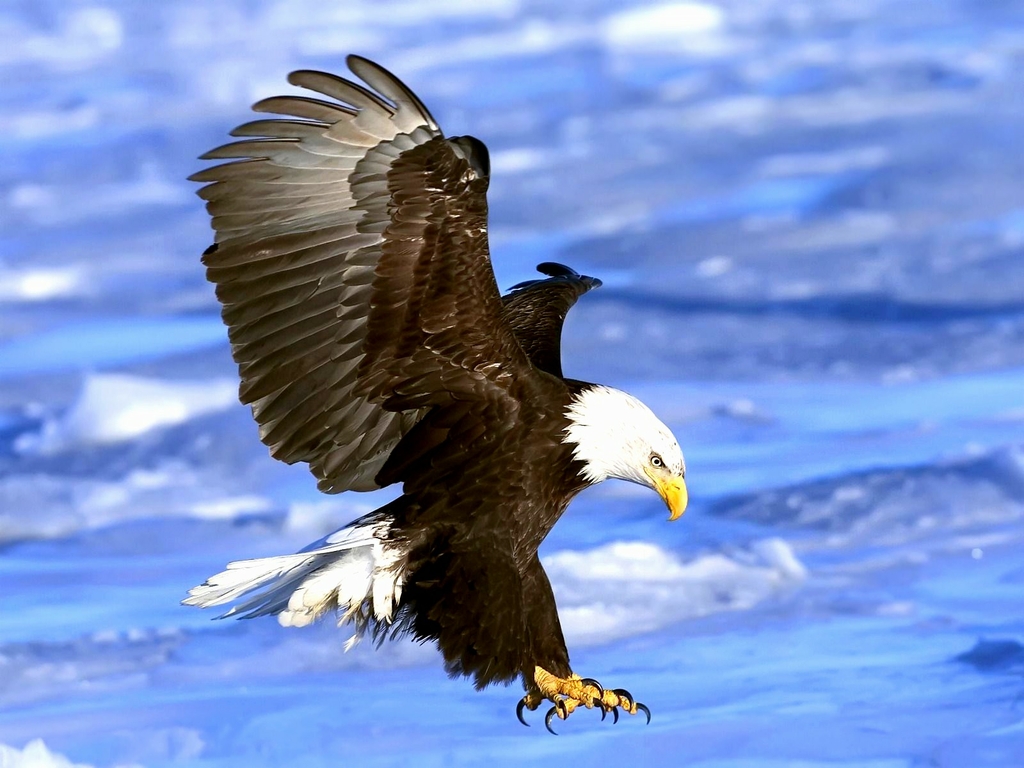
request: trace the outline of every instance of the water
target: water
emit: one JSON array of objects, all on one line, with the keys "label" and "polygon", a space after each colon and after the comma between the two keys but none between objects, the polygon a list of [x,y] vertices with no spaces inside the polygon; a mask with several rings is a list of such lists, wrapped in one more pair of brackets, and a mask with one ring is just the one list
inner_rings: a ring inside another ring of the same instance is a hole
[{"label": "water", "polygon": [[[0,147],[0,745],[0,766],[170,766],[471,765],[607,758],[703,768],[1018,766],[1024,762],[1024,207],[1023,6],[1019,3],[788,1],[681,3],[637,7],[625,2],[451,4],[260,2],[73,3],[46,1],[0,8]],[[348,51],[378,59],[412,85],[449,133],[478,135],[492,150],[491,241],[500,285],[531,278],[534,263],[555,258],[605,281],[569,315],[563,352],[568,375],[623,387],[643,398],[676,430],[687,457],[692,509],[671,526],[656,495],[611,482],[582,494],[543,546],[576,671],[634,691],[655,713],[651,726],[578,712],[549,737],[537,712],[528,731],[515,720],[516,687],[484,690],[445,677],[435,650],[407,643],[340,652],[347,635],[329,625],[290,631],[269,620],[222,622],[178,605],[186,590],[233,559],[293,551],[385,501],[391,492],[323,498],[304,469],[271,462],[245,409],[232,403],[234,367],[198,257],[211,240],[206,216],[186,177],[257,99],[285,91],[284,74],[301,66],[340,71]]]}]

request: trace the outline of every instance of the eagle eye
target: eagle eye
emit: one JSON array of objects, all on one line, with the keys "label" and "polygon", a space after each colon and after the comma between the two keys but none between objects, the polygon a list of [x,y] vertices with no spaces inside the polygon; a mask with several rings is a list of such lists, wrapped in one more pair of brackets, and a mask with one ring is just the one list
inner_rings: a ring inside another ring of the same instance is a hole
[{"label": "eagle eye", "polygon": [[657,468],[661,468],[664,467],[664,462],[660,455],[656,454],[651,454],[650,461],[651,465]]}]

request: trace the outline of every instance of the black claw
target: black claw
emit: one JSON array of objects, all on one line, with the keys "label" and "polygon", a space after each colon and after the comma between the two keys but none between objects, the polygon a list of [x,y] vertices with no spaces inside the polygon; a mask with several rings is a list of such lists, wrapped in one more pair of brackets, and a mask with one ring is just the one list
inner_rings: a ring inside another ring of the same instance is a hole
[{"label": "black claw", "polygon": [[624,699],[632,703],[634,700],[631,694],[627,690],[623,689],[614,689],[613,693],[621,699]]},{"label": "black claw", "polygon": [[601,718],[603,722],[606,718],[607,710],[602,701],[597,703],[600,708],[601,712]]},{"label": "black claw", "polygon": [[610,710],[613,716],[613,724],[617,724],[617,723],[619,719],[618,709],[612,706],[611,710]]},{"label": "black claw", "polygon": [[651,712],[647,706],[639,702],[635,702],[636,707],[638,711],[643,711],[646,716],[647,724],[650,724],[651,720]]},{"label": "black claw", "polygon": [[552,734],[557,736],[558,735],[551,726],[551,723],[556,714],[557,710],[557,705],[551,708],[548,712],[545,717],[545,725],[548,731]]},{"label": "black claw", "polygon": [[527,727],[530,727],[530,725],[524,718],[523,713],[526,706],[526,696],[518,703],[516,710],[517,717],[522,724]]},{"label": "black claw", "polygon": [[584,678],[579,681],[583,686],[589,685],[595,688],[599,691],[599,696],[603,697],[604,689],[602,685],[596,680],[592,678]]}]

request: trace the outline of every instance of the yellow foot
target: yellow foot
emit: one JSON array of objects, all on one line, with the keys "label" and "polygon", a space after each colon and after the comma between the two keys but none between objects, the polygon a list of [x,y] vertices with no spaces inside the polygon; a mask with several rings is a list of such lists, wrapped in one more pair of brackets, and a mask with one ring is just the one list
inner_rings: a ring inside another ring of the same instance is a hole
[{"label": "yellow foot", "polygon": [[567,678],[560,678],[537,666],[535,670],[534,683],[517,706],[517,717],[524,725],[528,725],[523,716],[524,709],[537,710],[546,699],[554,704],[545,717],[545,725],[551,733],[557,735],[550,725],[554,717],[564,720],[580,706],[588,708],[599,707],[603,721],[609,711],[617,724],[620,709],[634,716],[639,710],[645,713],[648,724],[651,719],[650,709],[636,701],[629,692],[622,689],[605,689],[596,680],[572,674]]}]

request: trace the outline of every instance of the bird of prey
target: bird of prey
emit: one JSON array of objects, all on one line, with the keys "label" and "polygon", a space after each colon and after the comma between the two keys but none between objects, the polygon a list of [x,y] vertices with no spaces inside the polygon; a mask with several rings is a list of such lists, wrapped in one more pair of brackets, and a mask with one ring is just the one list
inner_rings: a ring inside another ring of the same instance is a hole
[{"label": "bird of prey", "polygon": [[478,688],[522,678],[525,690],[516,715],[550,702],[545,725],[582,707],[613,714],[651,712],[626,691],[603,686],[572,671],[549,580],[538,557],[538,547],[578,492],[610,477],[649,486],[663,498],[675,520],[687,505],[684,456],[671,432],[641,401],[619,390],[563,377],[559,343],[565,316],[578,298],[601,283],[553,262],[537,267],[545,277],[519,285],[501,297],[490,262],[487,219],[488,153],[482,141],[469,136],[446,138],[422,101],[391,73],[365,58],[349,56],[348,67],[364,84],[318,71],[294,71],[288,81],[324,97],[280,96],[257,102],[254,111],[288,116],[245,123],[232,132],[243,139],[209,151],[202,159],[230,160],[194,174],[211,217],[216,240],[202,257],[218,297],[240,376],[240,400],[251,407],[262,440],[277,460],[307,463],[323,492],[366,491],[400,483],[400,497],[296,554],[234,562],[192,590],[184,603],[202,607],[235,603],[225,616],[275,615],[284,626],[302,626],[329,612],[354,628],[353,639],[402,635],[437,643],[449,675],[470,676]]}]

